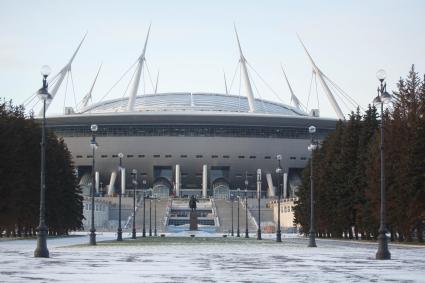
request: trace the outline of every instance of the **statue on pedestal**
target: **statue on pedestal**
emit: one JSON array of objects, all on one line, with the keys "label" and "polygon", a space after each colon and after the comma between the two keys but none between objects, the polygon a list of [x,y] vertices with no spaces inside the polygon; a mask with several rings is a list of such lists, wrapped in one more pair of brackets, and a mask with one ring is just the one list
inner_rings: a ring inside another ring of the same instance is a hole
[{"label": "statue on pedestal", "polygon": [[192,195],[189,201],[189,206],[191,210],[192,211],[196,211],[196,202],[198,202],[198,201],[194,195]]}]

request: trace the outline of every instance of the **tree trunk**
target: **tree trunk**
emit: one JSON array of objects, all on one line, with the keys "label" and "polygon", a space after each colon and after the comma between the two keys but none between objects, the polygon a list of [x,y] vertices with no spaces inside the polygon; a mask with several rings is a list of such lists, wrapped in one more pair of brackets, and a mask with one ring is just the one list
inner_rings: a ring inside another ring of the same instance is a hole
[{"label": "tree trunk", "polygon": [[352,240],[353,238],[353,236],[352,227],[349,227],[348,234],[348,238]]},{"label": "tree trunk", "polygon": [[412,231],[410,231],[410,228],[407,232],[406,239],[407,242],[412,242],[413,241],[412,236]]},{"label": "tree trunk", "polygon": [[424,243],[423,237],[423,233],[424,229],[422,221],[420,221],[417,226],[416,233],[416,235],[418,242],[422,243],[423,241]]},{"label": "tree trunk", "polygon": [[394,234],[394,230],[393,227],[390,227],[390,241],[393,242],[395,238]]}]

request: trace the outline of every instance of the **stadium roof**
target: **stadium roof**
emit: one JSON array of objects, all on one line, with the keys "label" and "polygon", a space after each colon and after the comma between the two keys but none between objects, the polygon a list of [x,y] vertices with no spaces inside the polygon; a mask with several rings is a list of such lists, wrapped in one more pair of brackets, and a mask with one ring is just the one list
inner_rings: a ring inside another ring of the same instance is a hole
[{"label": "stadium roof", "polygon": [[[133,112],[192,112],[245,113],[250,112],[249,104],[247,98],[243,96],[230,95],[210,93],[164,93],[148,95],[137,96],[134,106]],[[292,106],[260,99],[255,99],[254,102],[257,113],[270,114],[289,116],[308,116],[308,114]],[[120,112],[127,112],[128,97],[115,99],[97,103],[83,110],[80,114],[102,114]]]}]

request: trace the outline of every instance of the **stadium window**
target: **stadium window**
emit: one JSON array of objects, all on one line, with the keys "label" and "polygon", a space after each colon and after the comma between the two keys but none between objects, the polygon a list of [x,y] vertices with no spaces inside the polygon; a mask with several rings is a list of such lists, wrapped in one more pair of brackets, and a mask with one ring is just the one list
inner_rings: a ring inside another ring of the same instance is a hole
[{"label": "stadium window", "polygon": [[166,157],[164,158],[171,158],[173,156],[169,154],[164,156]]},{"label": "stadium window", "polygon": [[133,155],[127,155],[127,158],[133,158]]},{"label": "stadium window", "polygon": [[248,158],[253,159],[257,158],[255,157],[257,156],[251,156]]},{"label": "stadium window", "polygon": [[303,160],[306,160],[306,157],[302,157],[299,159]]},{"label": "stadium window", "polygon": [[196,155],[196,158],[203,158],[203,155]]},{"label": "stadium window", "polygon": [[266,156],[263,158],[267,159],[271,159],[271,156]]},{"label": "stadium window", "polygon": [[296,157],[290,157],[290,160],[296,160]]},{"label": "stadium window", "polygon": [[93,158],[93,155],[87,155],[86,158]]},{"label": "stadium window", "polygon": [[76,158],[82,158],[84,156],[80,155],[77,155]]},{"label": "stadium window", "polygon": [[237,157],[240,159],[242,159],[246,157],[242,155],[241,155]]},{"label": "stadium window", "polygon": [[160,158],[160,155],[153,155],[153,158]]},{"label": "stadium window", "polygon": [[145,155],[138,155],[139,158],[145,158]]},{"label": "stadium window", "polygon": [[112,155],[112,158],[117,158],[119,156],[117,155]]},{"label": "stadium window", "polygon": [[187,158],[187,155],[181,155],[180,158]]},{"label": "stadium window", "polygon": [[214,158],[218,158],[218,155],[213,155],[210,157]]},{"label": "stadium window", "polygon": [[229,155],[223,155],[223,158],[229,158]]},{"label": "stadium window", "polygon": [[101,158],[107,158],[109,156],[107,155],[101,155]]}]

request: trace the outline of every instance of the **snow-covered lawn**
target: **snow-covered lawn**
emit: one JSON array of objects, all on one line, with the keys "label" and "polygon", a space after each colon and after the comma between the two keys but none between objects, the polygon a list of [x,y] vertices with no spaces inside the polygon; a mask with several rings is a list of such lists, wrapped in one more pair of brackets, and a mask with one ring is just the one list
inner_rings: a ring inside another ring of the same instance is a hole
[{"label": "snow-covered lawn", "polygon": [[[147,238],[136,242],[126,238],[119,246],[115,241],[102,243],[97,246],[79,245],[88,243],[88,236],[49,239],[48,244],[51,257],[47,259],[33,258],[35,240],[0,241],[0,282],[169,282],[304,282],[308,281],[323,282],[382,282],[386,281],[399,282],[425,282],[425,248],[390,245],[393,260],[380,261],[374,260],[377,244],[367,244],[344,241],[317,240],[318,248],[307,248],[307,239],[296,237],[284,237],[283,242],[278,244],[271,240],[256,241],[254,235],[249,239],[200,238],[207,235],[198,234],[193,240],[186,233],[172,241],[169,234],[165,239],[158,238],[153,241]],[[111,240],[116,239],[113,233],[98,234],[98,241]]]}]

